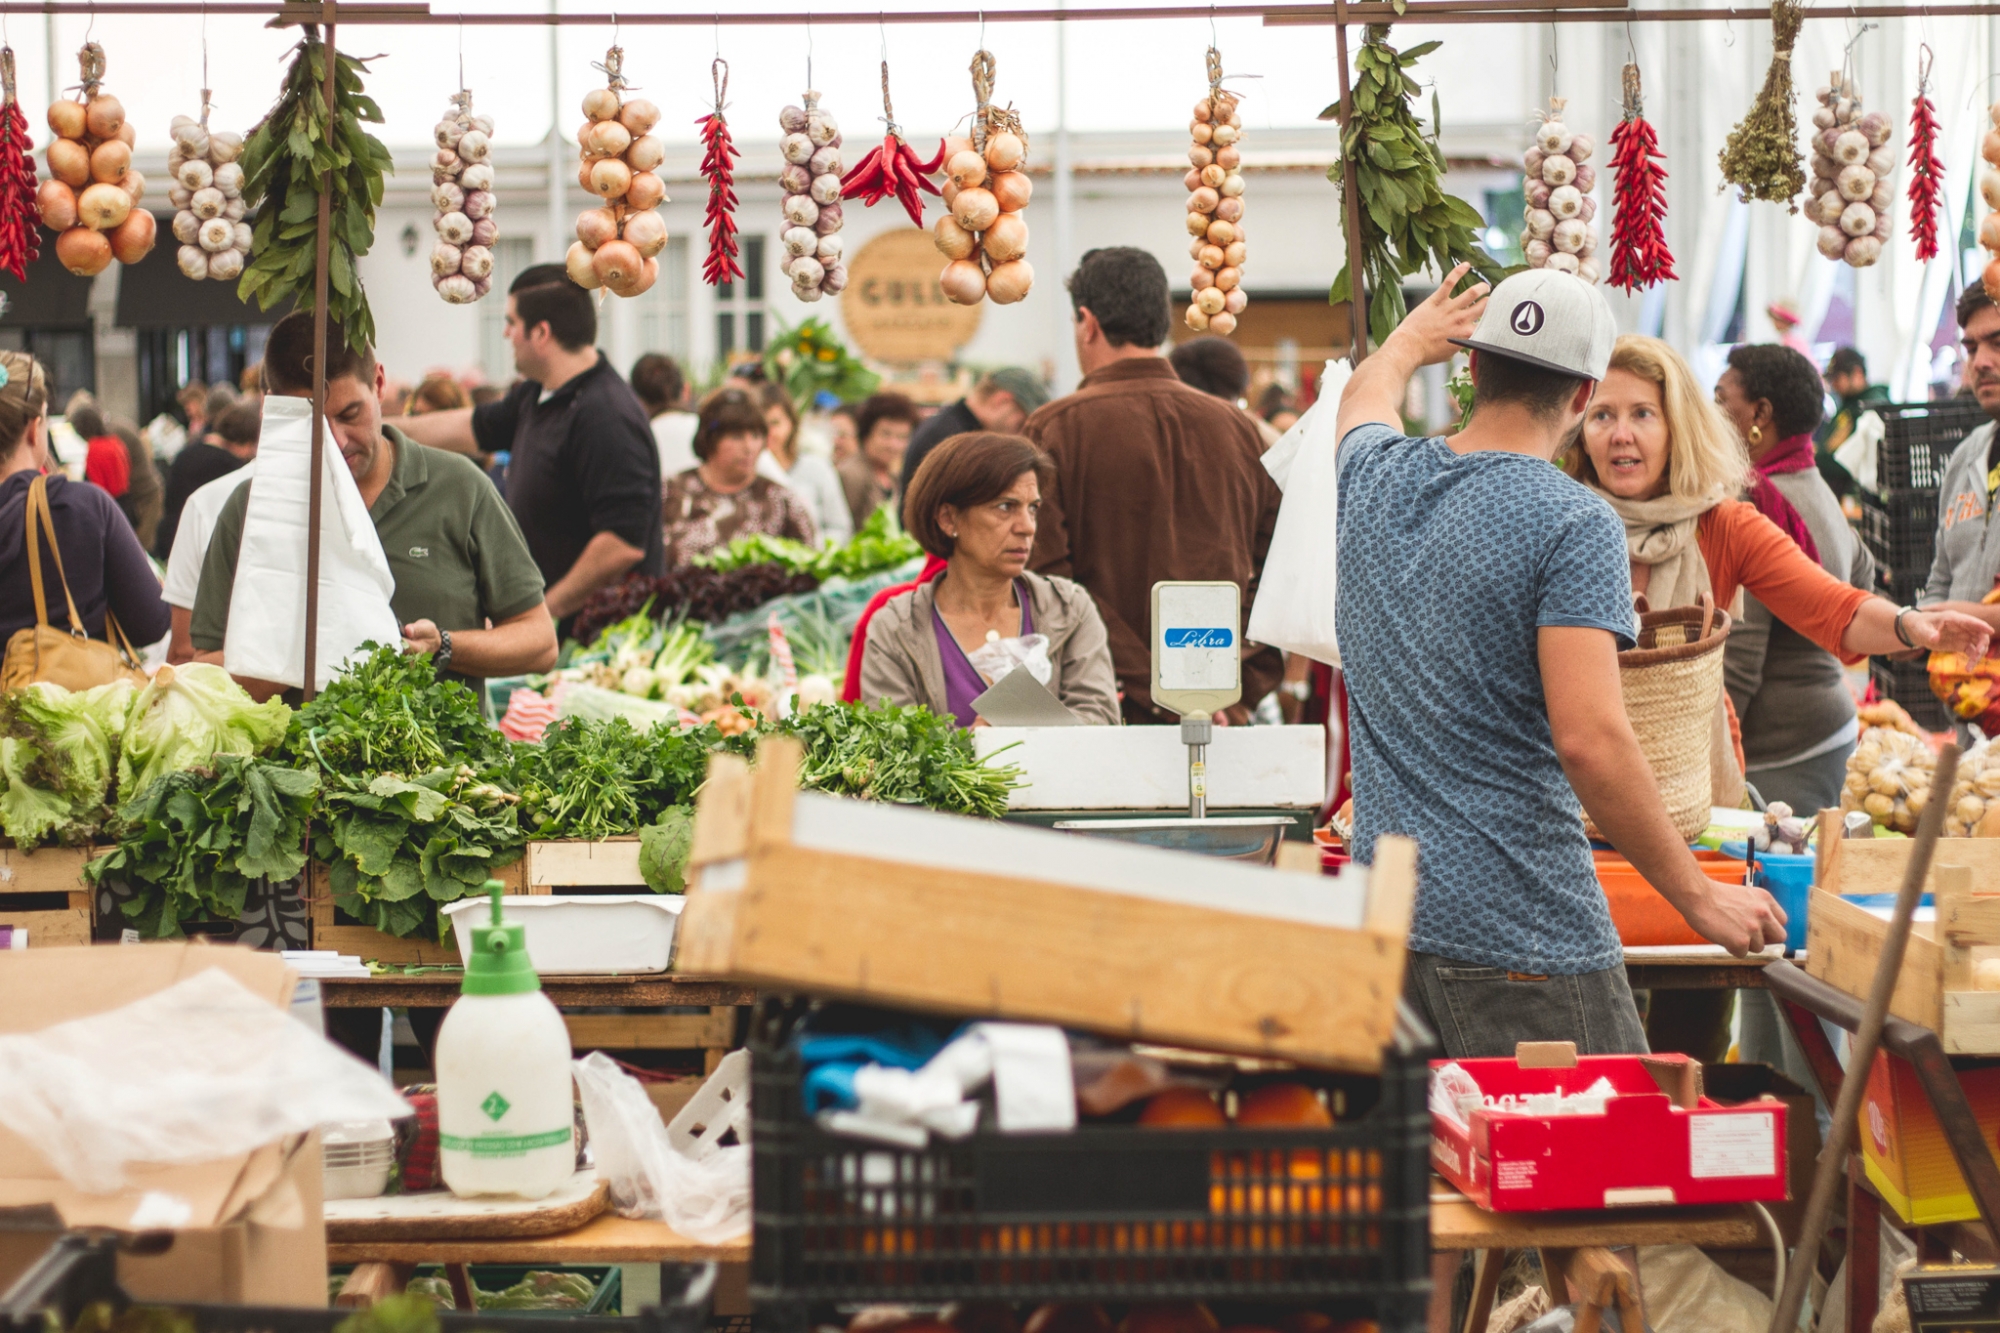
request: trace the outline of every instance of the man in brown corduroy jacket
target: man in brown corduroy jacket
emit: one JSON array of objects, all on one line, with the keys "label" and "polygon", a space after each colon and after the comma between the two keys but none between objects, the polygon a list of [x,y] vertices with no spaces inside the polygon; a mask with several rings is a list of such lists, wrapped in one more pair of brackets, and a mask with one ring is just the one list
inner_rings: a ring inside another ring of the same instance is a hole
[{"label": "man in brown corduroy jacket", "polygon": [[[1160,580],[1230,580],[1242,587],[1245,623],[1275,524],[1281,494],[1261,465],[1262,443],[1250,419],[1231,405],[1182,383],[1159,350],[1170,328],[1169,283],[1158,261],[1146,250],[1118,247],[1087,251],[1068,283],[1075,315],[1074,338],[1084,378],[1078,390],[1035,411],[1023,430],[1055,460],[1055,479],[1045,487],[1031,565],[1037,572],[1071,577],[1092,592],[1106,627],[1127,723],[1167,723],[1175,719],[1150,703],[1150,594]],[[1275,649],[1244,642],[1243,701],[1230,720],[1239,721],[1282,677],[1282,657]]]}]

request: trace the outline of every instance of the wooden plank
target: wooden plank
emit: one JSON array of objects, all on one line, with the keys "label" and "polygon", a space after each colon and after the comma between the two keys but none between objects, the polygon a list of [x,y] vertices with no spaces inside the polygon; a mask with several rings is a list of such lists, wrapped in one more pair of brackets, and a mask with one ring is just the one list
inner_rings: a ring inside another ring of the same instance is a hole
[{"label": "wooden plank", "polygon": [[57,909],[13,911],[0,904],[0,925],[25,931],[29,948],[81,946],[92,942],[92,914],[88,906]]},{"label": "wooden plank", "polygon": [[803,745],[794,737],[772,737],[759,746],[758,765],[754,771],[750,815],[750,848],[754,852],[770,846],[790,846],[799,772],[803,762]]},{"label": "wooden plank", "polygon": [[1369,929],[1399,938],[1407,937],[1416,893],[1417,846],[1413,839],[1397,835],[1386,835],[1377,841],[1367,887],[1368,893],[1365,922]]},{"label": "wooden plank", "polygon": [[[1935,915],[1934,937],[1938,943],[1940,959],[1939,976],[1941,990],[1972,990],[1973,974],[1972,943],[1982,941],[1980,927],[1987,913],[1975,913],[1971,897],[1971,871],[1965,866],[1938,866],[1933,875]],[[2000,900],[1993,900],[1991,905],[2000,907]]]},{"label": "wooden plank", "polygon": [[2000,1052],[2000,991],[1945,991],[1942,996],[1943,1018],[1939,1036],[1946,1053],[1952,1055],[1989,1055]]},{"label": "wooden plank", "polygon": [[23,851],[14,847],[0,847],[0,895],[12,893],[89,892],[90,886],[83,876],[83,866],[108,849],[101,847],[71,847],[49,846],[32,851]]},{"label": "wooden plank", "polygon": [[[1914,842],[1909,839],[1861,839],[1842,839],[1825,876],[1818,879],[1820,888],[1843,895],[1894,894],[1899,888]],[[1945,865],[1965,865],[1973,871],[1972,892],[1976,894],[2000,894],[2000,839],[1954,838],[1939,841],[1931,872],[1925,883],[1925,892],[1934,892],[1937,867]]]},{"label": "wooden plank", "polygon": [[639,838],[629,837],[594,842],[569,840],[529,842],[524,859],[526,882],[540,892],[577,887],[642,886],[645,882],[639,871]]},{"label": "wooden plank", "polygon": [[574,1048],[580,1053],[593,1049],[627,1049],[678,1050],[730,1046],[734,1036],[734,1011],[724,1010],[720,1015],[648,1014],[564,1014]]},{"label": "wooden plank", "polygon": [[500,1239],[329,1242],[327,1249],[328,1263],[347,1264],[370,1262],[468,1262],[501,1264],[644,1263],[719,1261],[745,1263],[749,1259],[750,1238],[715,1245],[697,1242],[678,1233],[662,1222],[624,1218],[607,1212],[578,1229],[563,1234],[514,1240]]},{"label": "wooden plank", "polygon": [[1482,1209],[1434,1180],[1430,1214],[1432,1248],[1443,1250],[1479,1249],[1684,1244],[1715,1248],[1741,1248],[1762,1244],[1767,1238],[1749,1205],[1546,1213],[1494,1213]]},{"label": "wooden plank", "polygon": [[413,1270],[413,1266],[371,1262],[357,1265],[345,1280],[333,1303],[336,1308],[369,1308],[390,1296],[401,1294]]},{"label": "wooden plank", "polygon": [[744,856],[750,847],[751,772],[746,761],[735,755],[717,754],[710,757],[708,776],[697,803],[689,865],[696,867]]},{"label": "wooden plank", "polygon": [[[1103,893],[968,870],[956,872],[791,846],[763,849],[748,861],[743,888],[718,893],[706,883],[692,892],[682,922],[682,965],[771,985],[957,1012],[1067,1024],[1146,1041],[1373,1071],[1392,1034],[1403,963],[1402,937]],[[702,917],[720,899],[731,921]]]},{"label": "wooden plank", "polygon": [[[1811,900],[1805,973],[1857,998],[1868,994],[1888,923],[1870,912],[1824,890],[1814,890]],[[1931,936],[1931,923],[1918,922],[1912,928],[1903,965],[1890,1001],[1891,1014],[1935,1031],[1942,1023],[1939,981],[1940,953]],[[1841,868],[1851,868],[1860,858],[1854,854],[1873,840],[1861,840],[1841,853]]]},{"label": "wooden plank", "polygon": [[[674,1006],[750,1006],[757,995],[753,987],[708,977],[649,974],[641,977],[605,976],[569,977],[545,974],[541,977],[543,992],[560,1007],[621,1006],[647,1008]],[[322,981],[323,1003],[328,1007],[448,1008],[460,995],[461,978],[451,974],[430,973],[412,976],[388,974],[366,978],[329,978]]]}]

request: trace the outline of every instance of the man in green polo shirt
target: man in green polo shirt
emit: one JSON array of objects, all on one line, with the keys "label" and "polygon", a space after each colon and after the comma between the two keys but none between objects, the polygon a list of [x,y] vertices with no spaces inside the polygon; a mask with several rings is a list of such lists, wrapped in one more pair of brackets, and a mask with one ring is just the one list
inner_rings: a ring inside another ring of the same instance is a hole
[{"label": "man in green polo shirt", "polygon": [[[402,625],[405,652],[433,654],[440,672],[469,680],[547,670],[557,659],[558,640],[543,598],[543,580],[511,513],[495,488],[468,458],[415,444],[395,428],[383,428],[379,400],[384,375],[371,353],[350,350],[338,321],[329,321],[326,414],[329,436],[348,466],[375,526],[396,584],[391,606]],[[189,631],[199,660],[221,663],[246,509],[254,480],[234,493],[219,514],[202,569]],[[271,394],[310,398],[313,333],[311,315],[297,311],[274,326],[264,360],[264,385]],[[241,681],[260,700],[284,688],[272,682]]]}]

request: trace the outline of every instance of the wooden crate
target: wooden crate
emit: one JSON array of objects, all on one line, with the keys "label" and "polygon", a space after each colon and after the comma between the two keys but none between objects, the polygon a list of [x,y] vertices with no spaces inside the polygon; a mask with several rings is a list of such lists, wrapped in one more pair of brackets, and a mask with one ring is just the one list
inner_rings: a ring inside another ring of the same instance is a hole
[{"label": "wooden crate", "polygon": [[[92,940],[92,888],[82,875],[84,864],[103,852],[102,848],[45,847],[29,853],[10,847],[0,847],[0,925],[26,931],[29,947],[88,945]],[[62,906],[55,906],[56,894],[64,895]]]},{"label": "wooden crate", "polygon": [[[308,866],[307,899],[311,922],[313,948],[357,955],[363,960],[402,965],[458,967],[462,961],[455,942],[448,937],[443,945],[422,937],[399,938],[371,927],[337,920],[327,867],[316,862]],[[549,890],[523,884],[524,861],[518,860],[493,872],[493,878],[500,880],[508,894],[545,894]]]},{"label": "wooden crate", "polygon": [[[1938,1032],[1946,1053],[1957,1055],[2000,1055],[2000,991],[1974,989],[1974,968],[1981,957],[2000,957],[2000,839],[1944,839],[1938,843],[1926,889],[1935,896],[1935,920],[1914,922],[1890,1005],[1890,1013]],[[1889,923],[1846,898],[1857,895],[1893,894],[1899,889],[1914,843],[1905,839],[1836,839],[1831,840],[1811,898],[1805,971],[1847,993],[1867,997]]]},{"label": "wooden crate", "polygon": [[531,841],[527,846],[522,864],[524,881],[533,892],[648,891],[639,870],[640,840],[635,836],[594,841],[572,840]]},{"label": "wooden crate", "polygon": [[1373,868],[1332,879],[900,807],[796,792],[799,745],[766,740],[754,774],[740,758],[715,756],[699,804],[676,970],[795,991],[826,994],[932,1011],[1062,1024],[1126,1038],[1373,1072],[1392,1038],[1415,882],[1415,845],[1385,838]]}]

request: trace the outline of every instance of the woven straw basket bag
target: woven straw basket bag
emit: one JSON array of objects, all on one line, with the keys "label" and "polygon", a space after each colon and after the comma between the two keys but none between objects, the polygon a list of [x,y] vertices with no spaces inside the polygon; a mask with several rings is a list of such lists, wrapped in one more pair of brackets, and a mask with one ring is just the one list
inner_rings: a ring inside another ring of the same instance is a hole
[{"label": "woven straw basket bag", "polygon": [[[1641,748],[1655,776],[1668,815],[1684,841],[1692,842],[1710,822],[1713,789],[1710,757],[1715,715],[1723,688],[1724,646],[1732,624],[1729,616],[1704,595],[1702,605],[1654,612],[1641,607],[1636,647],[1618,654],[1624,706]],[[1602,835],[1586,814],[1586,830],[1594,839]]]}]

